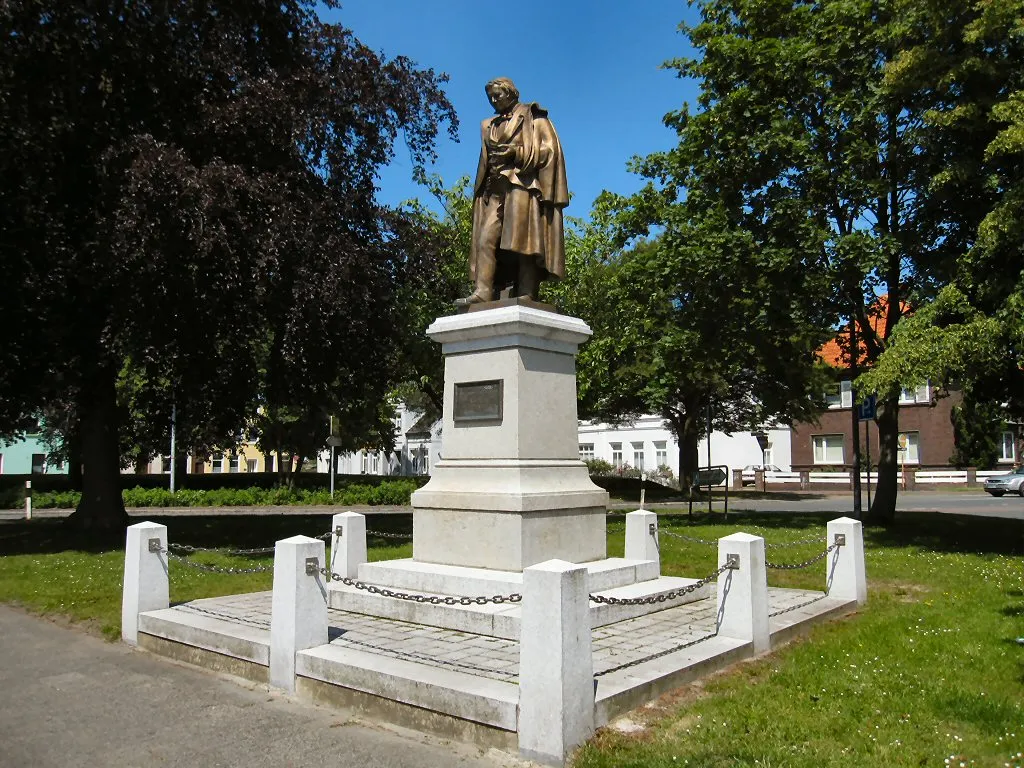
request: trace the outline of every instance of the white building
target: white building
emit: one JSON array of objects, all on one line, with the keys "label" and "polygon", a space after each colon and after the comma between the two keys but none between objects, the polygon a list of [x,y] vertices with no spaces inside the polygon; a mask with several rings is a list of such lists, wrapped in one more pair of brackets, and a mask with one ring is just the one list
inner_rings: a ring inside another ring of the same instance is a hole
[{"label": "white building", "polygon": [[[653,474],[661,467],[667,467],[675,479],[679,474],[679,455],[677,442],[660,417],[648,414],[631,424],[615,426],[585,421],[579,423],[579,455],[583,460],[602,459],[619,468],[635,468]],[[390,454],[370,449],[336,456],[337,471],[342,474],[402,475],[429,474],[432,467],[443,454],[441,420],[432,421],[419,412],[401,405],[395,419],[395,450]],[[710,465],[726,465],[731,470],[764,463],[776,465],[783,471],[789,471],[791,464],[790,430],[787,426],[766,430],[769,445],[763,455],[757,439],[752,432],[712,433]],[[698,447],[698,464],[709,466],[708,440],[701,440]],[[325,452],[318,458],[318,471],[329,472],[329,452]]]},{"label": "white building", "polygon": [[[631,467],[653,474],[660,467],[668,467],[675,479],[679,477],[679,453],[676,439],[659,416],[649,415],[637,419],[633,424],[614,426],[606,424],[581,421],[579,429],[579,449],[582,460],[603,459],[616,468]],[[790,431],[788,427],[777,427],[766,430],[769,445],[763,454],[756,438],[752,432],[736,432],[731,434],[715,431],[711,436],[709,457],[707,439],[701,440],[698,445],[698,462],[700,466],[726,465],[731,470],[764,463],[777,465],[782,471],[790,471],[791,449]]]}]

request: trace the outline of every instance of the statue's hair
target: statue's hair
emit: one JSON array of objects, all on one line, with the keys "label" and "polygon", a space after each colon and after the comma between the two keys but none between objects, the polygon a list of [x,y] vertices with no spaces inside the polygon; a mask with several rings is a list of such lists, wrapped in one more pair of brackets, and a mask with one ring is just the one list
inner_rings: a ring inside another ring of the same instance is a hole
[{"label": "statue's hair", "polygon": [[521,94],[511,79],[506,77],[499,77],[491,80],[485,85],[485,91],[490,91],[493,86],[500,86],[509,91],[518,102]]}]

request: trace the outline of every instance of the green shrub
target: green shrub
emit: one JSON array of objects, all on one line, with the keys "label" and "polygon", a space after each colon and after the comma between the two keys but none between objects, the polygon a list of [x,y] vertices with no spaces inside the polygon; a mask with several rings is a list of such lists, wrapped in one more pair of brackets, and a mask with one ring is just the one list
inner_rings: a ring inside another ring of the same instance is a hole
[{"label": "green shrub", "polygon": [[594,475],[607,475],[612,474],[614,468],[612,464],[606,460],[598,458],[594,458],[585,462],[588,468],[589,474]]}]

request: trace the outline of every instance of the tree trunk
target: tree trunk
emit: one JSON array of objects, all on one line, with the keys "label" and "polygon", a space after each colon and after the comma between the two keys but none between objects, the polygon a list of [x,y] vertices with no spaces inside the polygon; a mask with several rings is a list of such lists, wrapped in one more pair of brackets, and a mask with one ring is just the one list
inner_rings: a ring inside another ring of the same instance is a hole
[{"label": "tree trunk", "polygon": [[82,495],[78,507],[66,522],[69,527],[103,539],[118,534],[122,536],[128,521],[121,492],[119,450],[119,422],[116,398],[116,374],[113,368],[103,367],[95,372],[88,386],[83,387],[79,407],[81,431]]},{"label": "tree trunk", "polygon": [[898,488],[899,455],[898,450],[898,395],[884,400],[878,400],[876,422],[879,435],[879,450],[877,484],[871,506],[864,520],[865,524],[884,525],[894,522]]},{"label": "tree trunk", "polygon": [[693,478],[699,466],[698,446],[700,427],[696,418],[688,414],[671,420],[677,440],[679,459],[679,478],[680,490],[684,493],[688,492],[693,482]]},{"label": "tree trunk", "polygon": [[82,463],[83,459],[82,454],[80,432],[80,427],[76,424],[73,435],[69,435],[66,439],[66,447],[68,462],[68,480],[70,490],[82,491]]}]

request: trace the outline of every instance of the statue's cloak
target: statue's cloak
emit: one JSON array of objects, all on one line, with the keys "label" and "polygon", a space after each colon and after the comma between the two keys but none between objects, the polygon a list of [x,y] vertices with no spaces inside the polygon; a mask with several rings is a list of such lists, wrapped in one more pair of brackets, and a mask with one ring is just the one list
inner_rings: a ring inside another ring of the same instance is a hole
[{"label": "statue's cloak", "polygon": [[[480,230],[483,214],[483,201],[487,195],[500,194],[503,198],[503,220],[499,250],[508,253],[534,256],[539,267],[546,271],[545,279],[564,277],[565,264],[562,209],[569,203],[563,152],[557,134],[544,109],[535,103],[518,103],[513,108],[507,121],[498,122],[502,116],[494,116],[483,121],[481,127],[481,151],[474,188],[473,225],[474,233]],[[488,147],[495,144],[515,147],[516,156],[514,165],[503,167],[499,172],[508,182],[499,193],[488,187]],[[478,243],[474,236],[470,262],[470,278],[475,281]],[[510,279],[497,279],[495,284],[509,284]]]}]

